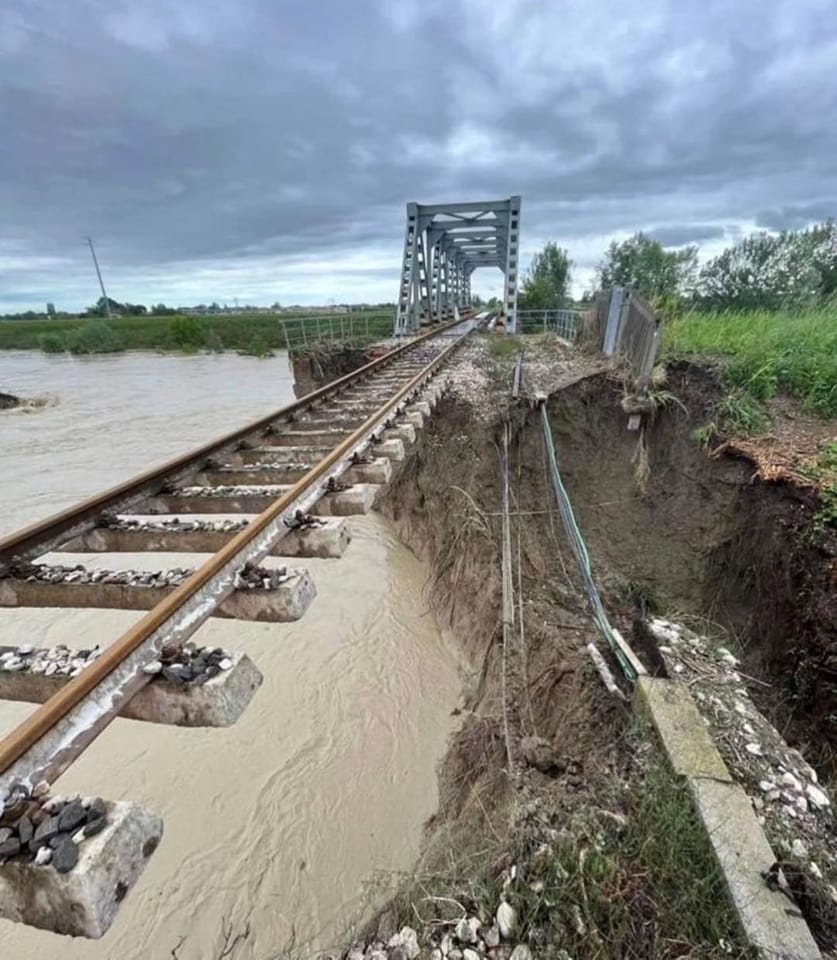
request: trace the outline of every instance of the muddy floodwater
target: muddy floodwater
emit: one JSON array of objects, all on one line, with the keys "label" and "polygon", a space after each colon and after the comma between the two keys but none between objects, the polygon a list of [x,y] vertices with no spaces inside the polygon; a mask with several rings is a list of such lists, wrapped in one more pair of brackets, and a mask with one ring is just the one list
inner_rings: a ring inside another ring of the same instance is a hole
[{"label": "muddy floodwater", "polygon": [[[135,801],[161,814],[165,824],[164,839],[103,941],[74,941],[0,920],[2,958],[84,960],[169,958],[174,947],[179,960],[212,960],[223,952],[226,931],[248,934],[230,956],[268,960],[294,939],[303,954],[331,945],[349,922],[382,897],[382,886],[410,867],[419,850],[423,825],[436,807],[436,766],[455,722],[450,715],[459,698],[458,660],[453,642],[441,632],[423,598],[428,571],[396,538],[386,520],[374,515],[351,520],[353,541],[342,560],[292,560],[310,569],[319,593],[303,619],[292,625],[212,620],[197,633],[197,641],[247,652],[264,674],[264,683],[238,723],[229,729],[186,729],[116,720],[54,788],[58,791]],[[87,360],[0,353],[0,388],[26,398],[50,394],[47,404],[33,412],[0,412],[0,531],[6,533],[293,400],[287,357],[259,360],[228,355],[179,357],[132,354]],[[0,610],[0,633],[4,643],[106,645],[142,615],[138,611]],[[85,558],[91,565],[142,568],[194,564],[202,558],[183,554]],[[0,730],[7,731],[33,708],[0,701]]]}]

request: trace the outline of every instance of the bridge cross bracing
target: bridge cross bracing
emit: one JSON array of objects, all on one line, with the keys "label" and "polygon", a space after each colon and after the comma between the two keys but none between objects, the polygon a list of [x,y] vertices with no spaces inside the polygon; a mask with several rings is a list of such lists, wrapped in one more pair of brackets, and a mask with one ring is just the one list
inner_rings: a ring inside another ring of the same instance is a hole
[{"label": "bridge cross bracing", "polygon": [[519,241],[521,198],[513,195],[509,199],[427,205],[408,202],[405,236],[395,327],[396,336],[417,332],[421,326],[456,318],[460,309],[471,306],[471,274],[480,267],[497,267],[504,273],[504,314],[507,332],[516,332]]}]

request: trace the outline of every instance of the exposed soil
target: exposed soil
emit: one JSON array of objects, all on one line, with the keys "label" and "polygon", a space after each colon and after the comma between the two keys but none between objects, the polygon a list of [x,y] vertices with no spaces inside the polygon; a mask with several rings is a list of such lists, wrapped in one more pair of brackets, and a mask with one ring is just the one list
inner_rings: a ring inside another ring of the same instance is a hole
[{"label": "exposed soil", "polygon": [[[468,345],[448,375],[451,390],[377,506],[394,521],[403,540],[432,566],[427,602],[462,642],[473,669],[466,682],[465,721],[441,769],[441,803],[430,829],[426,869],[437,857],[465,857],[474,876],[482,868],[469,858],[477,846],[499,858],[495,875],[509,885],[509,853],[560,824],[562,831],[579,816],[629,819],[647,771],[642,744],[631,737],[629,707],[605,691],[584,648],[595,636],[548,483],[536,409],[509,399],[514,358],[482,341]],[[792,406],[779,407],[783,425],[761,445],[729,444],[714,456],[696,441],[694,432],[710,421],[722,390],[712,371],[689,363],[673,364],[639,430],[630,430],[621,375],[556,346],[524,366],[524,397],[544,390],[561,471],[592,559],[595,578],[611,618],[626,633],[647,614],[664,610],[670,618],[718,624],[743,662],[742,676],[751,697],[790,742],[827,775],[837,739],[837,531],[817,528],[818,492],[793,471],[766,472],[759,467],[759,449],[793,460],[810,458],[829,429],[800,415],[799,453],[793,454]],[[650,870],[626,871],[618,893],[644,922],[619,928],[619,950],[588,950],[592,938],[566,920],[563,939],[541,955],[562,957],[561,944],[572,946],[579,956],[744,956],[722,938],[713,945],[670,941]],[[511,423],[512,542],[522,643],[503,654],[501,597],[501,451],[504,419]],[[390,937],[394,910],[376,919],[369,934]],[[506,958],[503,944],[488,957]],[[478,910],[476,894],[463,908]]]},{"label": "exposed soil", "polygon": [[294,392],[297,398],[302,398],[324,384],[351,372],[369,361],[369,348],[358,347],[330,342],[319,345],[303,355],[293,357],[292,361],[294,376]]},{"label": "exposed soil", "polygon": [[[762,686],[754,684],[753,695],[787,738],[830,772],[830,754],[837,744],[837,530],[815,528],[819,499],[812,483],[785,471],[760,471],[759,460],[792,459],[792,436],[786,433],[782,447],[771,438],[766,449],[758,442],[725,444],[712,456],[693,439],[693,431],[707,421],[721,390],[710,371],[681,363],[669,369],[666,389],[676,398],[657,411],[644,431],[650,473],[644,494],[637,487],[634,461],[639,437],[626,429],[621,384],[606,376],[584,381],[552,398],[549,406],[556,446],[562,459],[562,472],[604,592],[613,606],[632,598],[638,605],[705,618],[729,630],[749,673],[776,683],[768,699]],[[800,458],[809,457],[811,430],[803,434]],[[536,443],[523,461],[537,465]]]}]

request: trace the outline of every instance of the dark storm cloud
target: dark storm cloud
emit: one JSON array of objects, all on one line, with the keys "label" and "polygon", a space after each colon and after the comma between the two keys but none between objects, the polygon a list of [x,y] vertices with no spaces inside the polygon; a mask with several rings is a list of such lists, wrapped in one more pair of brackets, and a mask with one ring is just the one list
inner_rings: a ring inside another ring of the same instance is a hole
[{"label": "dark storm cloud", "polygon": [[610,238],[643,229],[668,242],[714,243],[742,228],[797,226],[831,212],[824,200],[837,197],[835,168],[837,87],[827,81],[837,56],[837,34],[828,0],[691,2],[493,0],[284,0],[145,0],[5,0],[0,15],[0,210],[0,300],[11,305],[62,299],[75,307],[94,298],[82,235],[94,234],[113,283],[128,300],[203,300],[250,293],[255,297],[393,296],[405,202],[523,194],[525,249],[552,237],[568,248],[582,268],[593,263]]},{"label": "dark storm cloud", "polygon": [[759,227],[773,231],[795,230],[804,227],[809,224],[837,218],[837,199],[818,201],[814,203],[783,207],[761,211],[756,217],[756,223]]},{"label": "dark storm cloud", "polygon": [[680,226],[676,225],[654,228],[648,231],[649,235],[660,242],[664,247],[678,247],[713,240],[722,239],[726,233],[723,227],[709,224],[696,224]]}]

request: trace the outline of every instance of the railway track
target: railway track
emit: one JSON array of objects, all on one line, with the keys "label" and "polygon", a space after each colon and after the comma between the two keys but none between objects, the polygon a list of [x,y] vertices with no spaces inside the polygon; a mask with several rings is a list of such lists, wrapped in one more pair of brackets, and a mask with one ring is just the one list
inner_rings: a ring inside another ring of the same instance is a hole
[{"label": "railway track", "polygon": [[[434,377],[474,324],[468,321],[443,325],[271,415],[0,540],[0,607],[122,608],[147,611],[131,628],[104,648],[52,647],[0,647],[0,698],[41,704],[0,742],[0,916],[63,933],[95,937],[103,934],[161,838],[162,821],[134,804],[52,794],[51,786],[116,716],[191,726],[223,726],[235,722],[259,686],[262,674],[244,653],[203,647],[191,638],[210,616],[282,622],[300,618],[316,595],[316,587],[304,567],[260,566],[266,557],[341,556],[350,540],[344,516],[366,512],[439,398]],[[57,553],[167,552],[213,554],[196,569],[103,570],[51,556]]]}]

